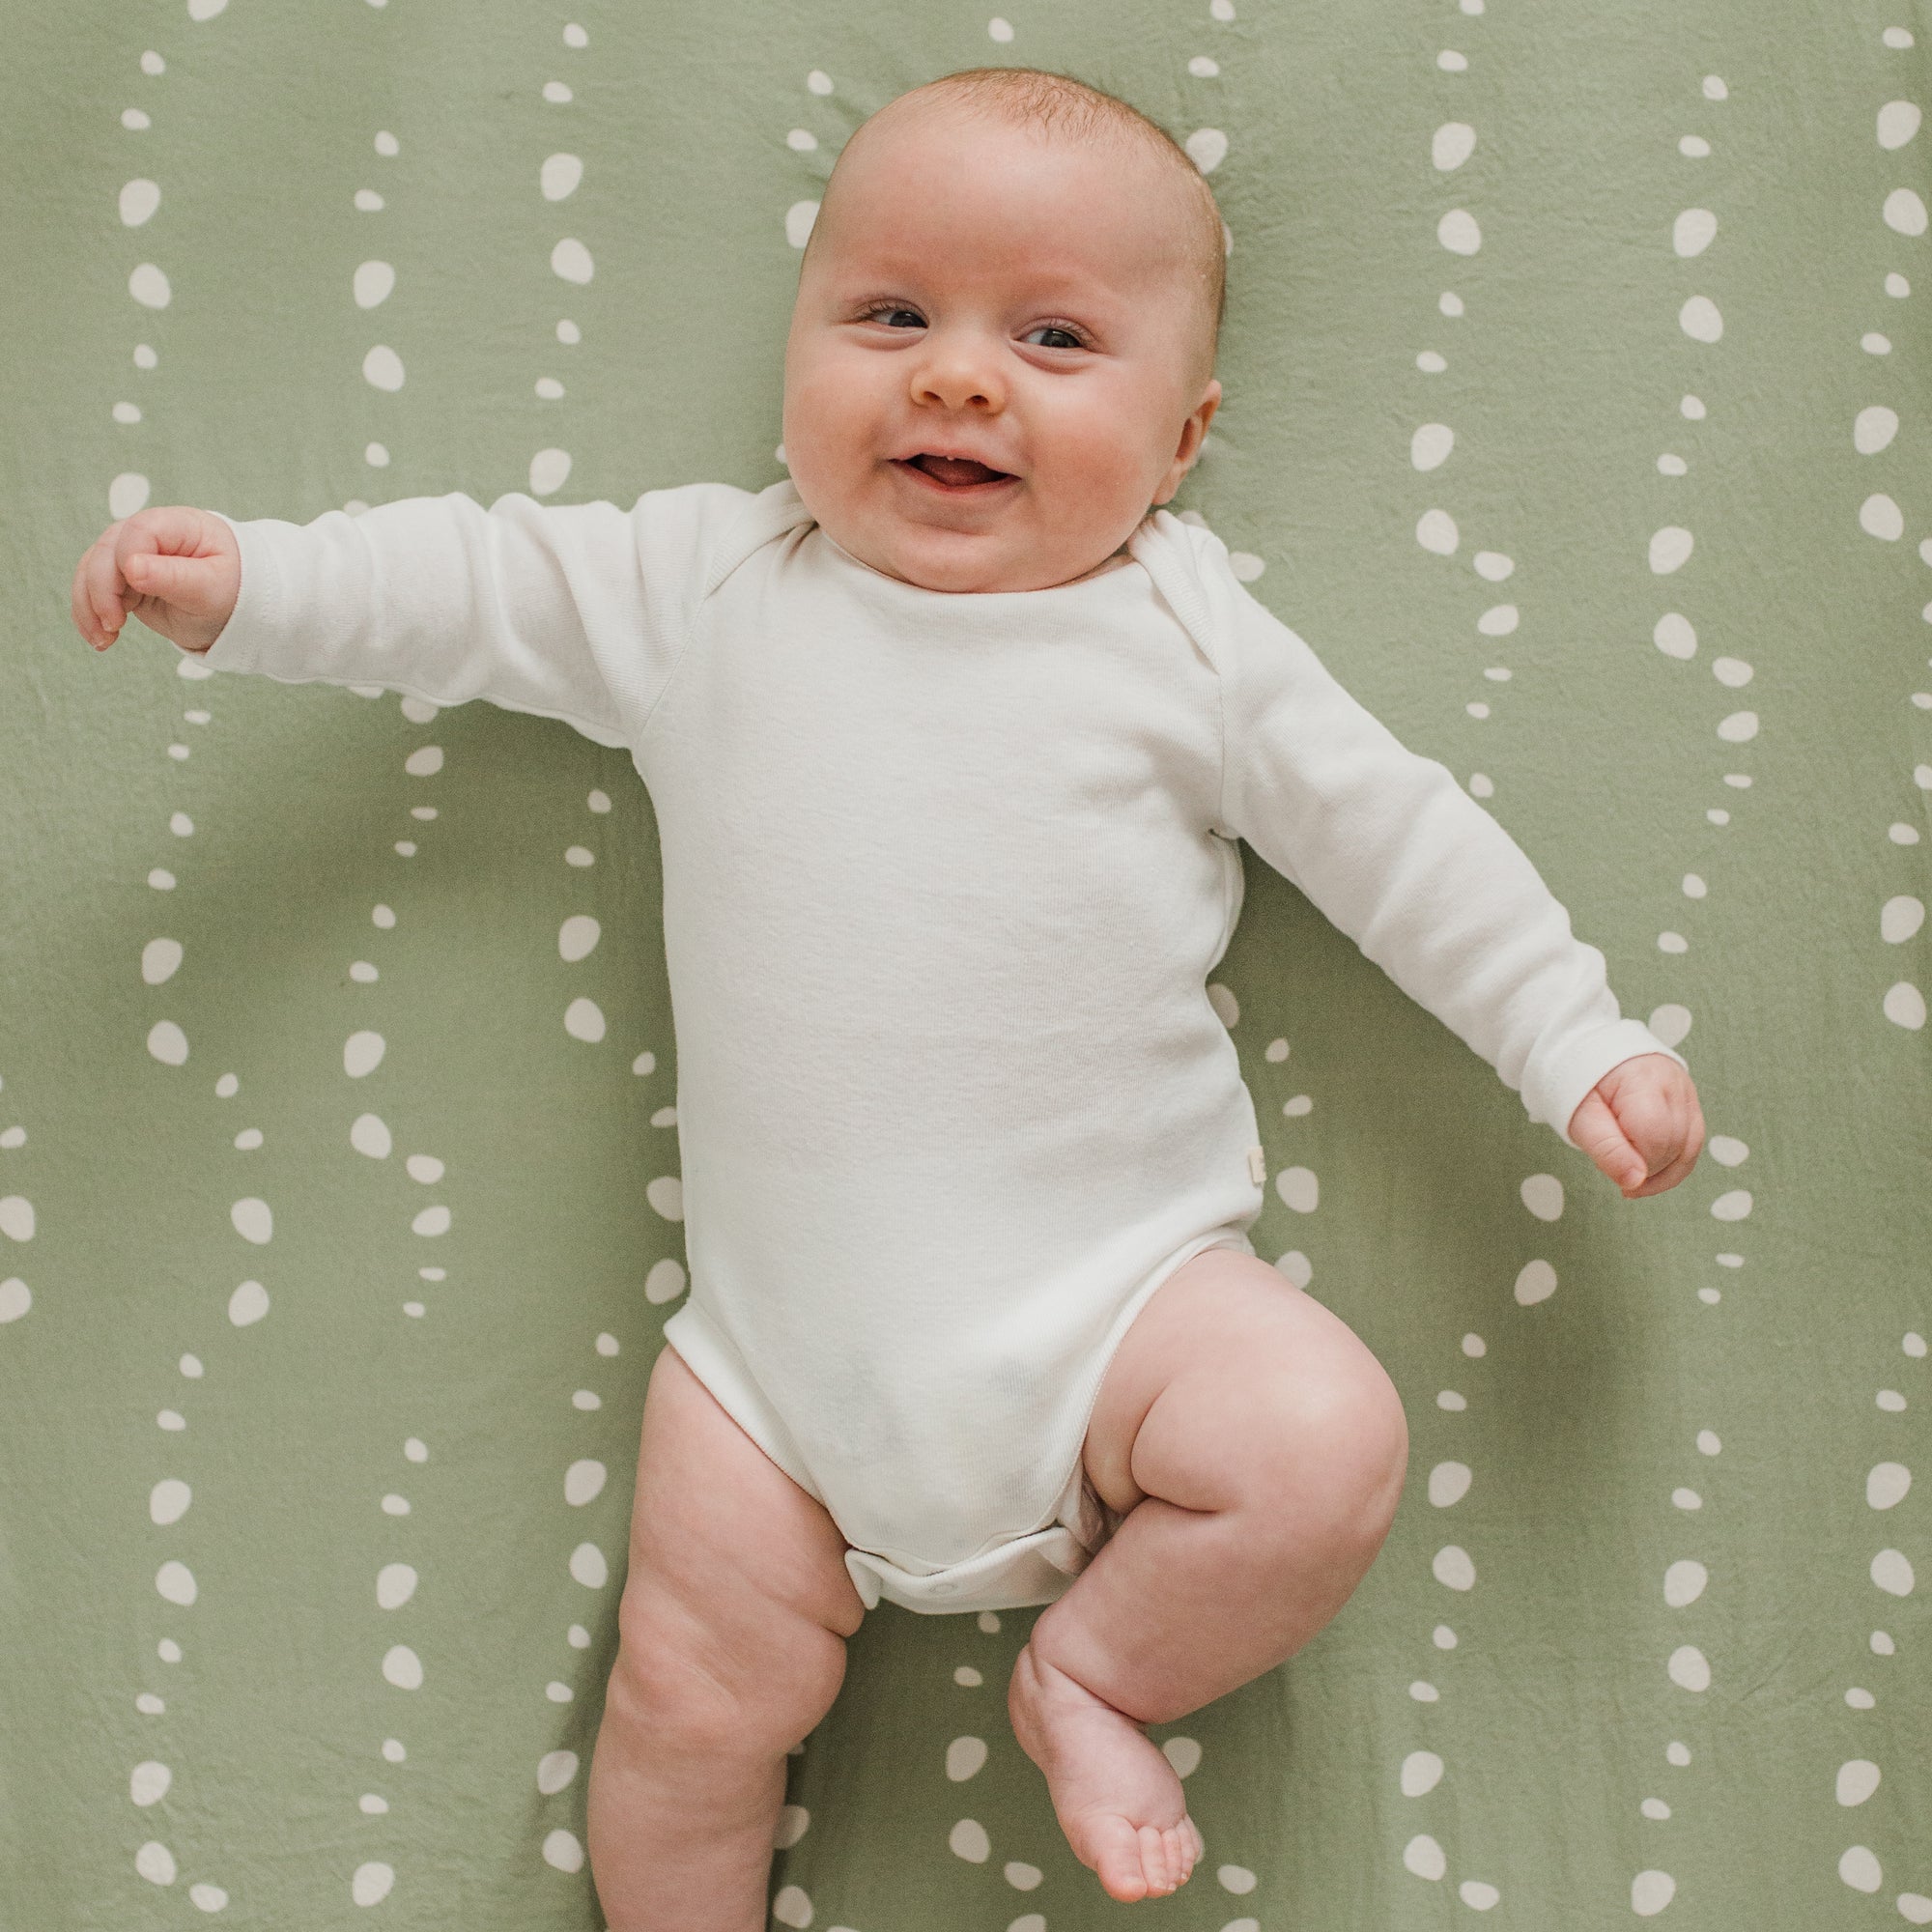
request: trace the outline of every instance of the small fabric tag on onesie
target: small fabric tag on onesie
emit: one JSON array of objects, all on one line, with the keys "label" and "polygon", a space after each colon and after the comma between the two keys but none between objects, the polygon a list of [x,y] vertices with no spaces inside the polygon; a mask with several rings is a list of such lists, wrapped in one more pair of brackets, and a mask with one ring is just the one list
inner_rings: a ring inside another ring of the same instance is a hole
[{"label": "small fabric tag on onesie", "polygon": [[1264,1147],[1254,1146],[1248,1150],[1247,1159],[1250,1179],[1257,1185],[1264,1185],[1266,1179],[1266,1163]]}]

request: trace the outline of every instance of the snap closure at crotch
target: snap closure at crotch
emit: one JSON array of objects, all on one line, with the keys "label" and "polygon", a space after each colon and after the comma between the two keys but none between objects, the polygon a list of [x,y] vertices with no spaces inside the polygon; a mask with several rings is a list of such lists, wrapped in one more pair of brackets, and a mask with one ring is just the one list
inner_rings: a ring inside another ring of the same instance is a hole
[{"label": "snap closure at crotch", "polygon": [[931,1613],[963,1613],[1044,1605],[1064,1594],[1121,1520],[1099,1501],[1077,1463],[1056,1508],[1055,1520],[1033,1532],[1000,1543],[971,1559],[921,1577],[875,1552],[847,1548],[844,1562],[867,1611],[884,1599],[908,1609]]}]

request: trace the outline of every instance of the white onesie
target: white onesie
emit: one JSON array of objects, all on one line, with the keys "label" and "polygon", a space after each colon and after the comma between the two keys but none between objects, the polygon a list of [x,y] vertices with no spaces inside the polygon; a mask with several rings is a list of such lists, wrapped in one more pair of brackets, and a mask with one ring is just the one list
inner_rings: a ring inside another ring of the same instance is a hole
[{"label": "white onesie", "polygon": [[644,494],[633,507],[419,497],[311,523],[240,522],[241,600],[206,662],[294,682],[376,683],[447,705],[481,696],[628,749],[651,794],[661,837],[690,1293],[665,1336],[754,1442],[833,1515],[861,1596],[935,1613],[1042,1605],[1063,1593],[1114,1524],[1081,1478],[1083,1435],[1109,1358],[1144,1302],[1179,1264],[1213,1244],[1246,1250],[1267,1176],[1252,1100],[1206,986],[1240,910],[1242,837],[1557,1129],[1612,1065],[1665,1046],[1616,1008],[1600,951],[1581,943],[1524,854],[1440,765],[1406,752],[1236,579],[1219,538],[1156,510],[1114,567],[1066,586],[1019,593],[942,594],[886,576],[838,547],[785,481],[757,494],[711,483]]}]

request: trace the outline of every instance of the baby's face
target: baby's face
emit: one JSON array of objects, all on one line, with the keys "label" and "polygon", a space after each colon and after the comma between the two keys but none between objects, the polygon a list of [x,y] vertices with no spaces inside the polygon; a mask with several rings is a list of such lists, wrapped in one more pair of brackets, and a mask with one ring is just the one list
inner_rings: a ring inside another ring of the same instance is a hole
[{"label": "baby's face", "polygon": [[840,548],[879,571],[936,591],[980,592],[1038,589],[1077,580],[1113,555],[1152,505],[1169,501],[1193,459],[1221,393],[1206,370],[1204,301],[1189,279],[1183,190],[1151,156],[1118,139],[1082,146],[923,101],[879,117],[843,157],[803,270],[786,351],[783,435],[788,468],[808,510]]}]

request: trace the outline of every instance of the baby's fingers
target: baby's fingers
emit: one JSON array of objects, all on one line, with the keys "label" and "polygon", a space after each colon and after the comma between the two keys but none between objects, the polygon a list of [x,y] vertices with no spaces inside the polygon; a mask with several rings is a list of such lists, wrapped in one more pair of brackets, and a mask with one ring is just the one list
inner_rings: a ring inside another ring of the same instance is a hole
[{"label": "baby's fingers", "polygon": [[82,554],[71,586],[71,613],[77,630],[98,650],[111,643],[125,621],[127,585],[114,561],[115,539],[123,525],[115,523]]},{"label": "baby's fingers", "polygon": [[1701,1109],[1693,1087],[1687,1078],[1671,1093],[1668,1123],[1639,1142],[1639,1148],[1653,1171],[1646,1182],[1632,1193],[1630,1198],[1643,1198],[1672,1189],[1692,1171],[1702,1149],[1705,1128]]},{"label": "baby's fingers", "polygon": [[151,597],[194,616],[211,615],[220,605],[220,567],[216,559],[136,553],[120,561],[120,572],[136,597]]},{"label": "baby's fingers", "polygon": [[222,521],[190,506],[164,506],[138,512],[121,525],[113,545],[113,564],[138,598],[153,598],[196,619],[225,614],[234,598],[229,582],[236,544]]},{"label": "baby's fingers", "polygon": [[1628,1196],[1639,1191],[1649,1173],[1648,1162],[1620,1126],[1617,1115],[1595,1090],[1584,1098],[1572,1117],[1569,1129],[1571,1139]]},{"label": "baby's fingers", "polygon": [[[1602,1079],[1587,1104],[1601,1103],[1603,1112],[1613,1118],[1617,1134],[1631,1149],[1629,1172],[1599,1162],[1631,1199],[1643,1198],[1673,1188],[1692,1170],[1703,1142],[1703,1121],[1693,1083],[1681,1066],[1663,1055],[1642,1055],[1620,1064]],[[1573,1126],[1573,1138],[1583,1141]]]}]

